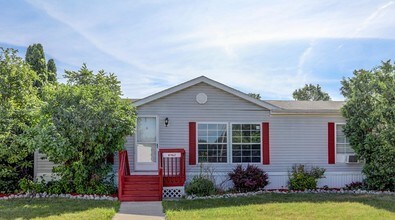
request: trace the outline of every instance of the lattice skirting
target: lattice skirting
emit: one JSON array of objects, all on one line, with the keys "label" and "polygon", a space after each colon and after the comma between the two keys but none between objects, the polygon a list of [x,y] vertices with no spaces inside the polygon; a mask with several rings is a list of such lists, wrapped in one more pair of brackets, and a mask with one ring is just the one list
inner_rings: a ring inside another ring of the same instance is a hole
[{"label": "lattice skirting", "polygon": [[178,186],[180,187],[163,187],[163,198],[181,198],[185,193],[185,188],[182,186]]}]

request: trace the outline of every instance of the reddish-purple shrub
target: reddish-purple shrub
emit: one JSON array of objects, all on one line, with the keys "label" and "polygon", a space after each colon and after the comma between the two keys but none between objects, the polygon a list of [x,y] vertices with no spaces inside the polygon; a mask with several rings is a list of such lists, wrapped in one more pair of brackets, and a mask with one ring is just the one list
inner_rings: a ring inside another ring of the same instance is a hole
[{"label": "reddish-purple shrub", "polygon": [[266,172],[256,166],[252,165],[248,165],[245,169],[241,165],[237,165],[235,169],[234,168],[232,172],[228,173],[228,175],[230,179],[233,183],[234,185],[234,189],[240,192],[256,191],[260,189],[262,189],[269,183],[268,180],[268,176]]},{"label": "reddish-purple shrub", "polygon": [[362,182],[358,182],[359,181],[355,182],[351,182],[350,184],[346,184],[345,189],[350,190],[366,189],[366,185]]}]

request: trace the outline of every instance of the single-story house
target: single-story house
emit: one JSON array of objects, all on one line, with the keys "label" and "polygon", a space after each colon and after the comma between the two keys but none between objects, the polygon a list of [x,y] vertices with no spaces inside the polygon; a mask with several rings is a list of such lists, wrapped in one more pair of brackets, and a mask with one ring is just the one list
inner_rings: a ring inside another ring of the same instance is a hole
[{"label": "single-story house", "polygon": [[[238,164],[255,164],[268,173],[270,184],[265,188],[272,189],[287,188],[288,174],[293,164],[304,164],[308,166],[317,166],[326,169],[325,178],[319,181],[319,186],[342,187],[349,183],[362,180],[362,164],[357,161],[347,139],[341,130],[346,120],[341,116],[340,109],[345,102],[339,101],[296,101],[260,100],[253,98],[242,92],[203,76],[202,76],[138,100],[132,100],[137,109],[137,129],[132,136],[127,137],[126,150],[115,156],[114,171],[118,176],[119,196],[121,200],[157,200],[163,197],[176,197],[183,194],[185,182],[208,168],[215,178],[216,184],[229,188],[232,183],[227,180],[227,174]],[[43,154],[35,153],[35,177],[50,175],[53,164],[42,158]]]}]

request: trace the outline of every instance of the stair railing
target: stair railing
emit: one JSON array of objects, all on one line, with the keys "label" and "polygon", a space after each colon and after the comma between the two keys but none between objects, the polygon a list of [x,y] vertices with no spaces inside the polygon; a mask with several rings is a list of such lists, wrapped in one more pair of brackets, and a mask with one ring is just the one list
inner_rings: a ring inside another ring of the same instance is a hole
[{"label": "stair railing", "polygon": [[122,201],[122,197],[123,187],[125,180],[125,176],[129,176],[130,174],[130,170],[127,152],[126,150],[122,150],[124,151],[119,151],[119,158],[118,177],[118,198],[121,202]]},{"label": "stair railing", "polygon": [[160,166],[158,170],[159,180],[159,199],[161,202],[163,195],[163,168],[161,167]]},{"label": "stair railing", "polygon": [[186,178],[185,155],[185,150],[183,149],[160,149],[159,152],[159,168],[162,168],[163,184],[163,186],[184,186],[184,185]]}]

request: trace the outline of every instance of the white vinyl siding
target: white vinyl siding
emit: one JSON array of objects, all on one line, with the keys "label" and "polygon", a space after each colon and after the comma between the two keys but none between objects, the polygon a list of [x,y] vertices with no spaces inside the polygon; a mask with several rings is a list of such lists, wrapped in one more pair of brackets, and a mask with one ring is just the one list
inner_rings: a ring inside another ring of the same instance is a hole
[{"label": "white vinyl siding", "polygon": [[[286,187],[289,169],[296,163],[301,163],[310,166],[318,166],[326,169],[326,175],[331,177],[322,180],[324,185],[336,187],[342,186],[350,181],[357,181],[361,175],[362,165],[358,164],[351,165],[344,163],[328,164],[328,122],[345,123],[340,114],[328,115],[270,115],[270,111],[247,101],[204,83],[201,83],[138,107],[137,111],[138,115],[158,115],[159,123],[159,149],[182,148],[186,150],[186,174],[191,178],[201,172],[201,167],[199,163],[195,165],[189,165],[189,122],[197,122],[196,128],[200,122],[211,123],[228,123],[228,154],[227,163],[204,163],[203,167],[215,170],[214,174],[218,184],[228,179],[227,174],[234,168],[237,163],[232,163],[231,142],[231,124],[240,124],[268,122],[270,126],[269,138],[270,142],[270,164],[266,165],[257,162],[256,165],[272,175],[268,188],[279,188]],[[135,137],[129,136],[125,145],[128,151],[129,158],[133,158]],[[207,104],[197,104],[196,95],[203,92],[208,96]],[[331,174],[340,176],[352,173],[352,179],[341,177],[338,182]],[[281,181],[276,181],[277,173],[281,173]],[[164,121],[168,117],[170,125],[165,126]],[[134,169],[134,161],[130,161],[132,170]],[[196,138],[198,138],[198,133],[196,129]],[[196,157],[198,154],[196,145]]]},{"label": "white vinyl siding", "polygon": [[55,164],[49,161],[45,154],[40,153],[36,151],[34,154],[34,177],[38,179],[39,179],[42,177],[43,177],[49,181],[52,174],[52,170],[55,165]]},{"label": "white vinyl siding", "polygon": [[232,144],[231,142],[232,150],[232,163],[261,163],[261,128],[260,124],[252,124],[244,123],[242,124],[232,124],[231,128],[232,136]]}]

